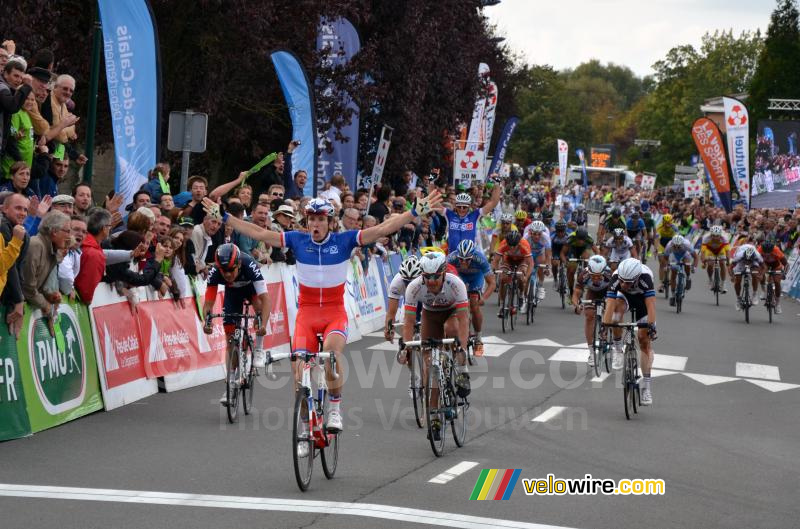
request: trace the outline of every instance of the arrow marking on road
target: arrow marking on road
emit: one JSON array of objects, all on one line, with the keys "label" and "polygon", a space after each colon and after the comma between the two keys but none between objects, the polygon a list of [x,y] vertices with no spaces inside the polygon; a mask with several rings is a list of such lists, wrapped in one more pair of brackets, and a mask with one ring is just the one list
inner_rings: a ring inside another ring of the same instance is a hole
[{"label": "arrow marking on road", "polygon": [[684,376],[708,386],[732,381],[739,380],[738,378],[734,377],[717,376],[713,375],[707,375],[691,373],[682,373]]},{"label": "arrow marking on road", "polygon": [[442,484],[448,483],[448,482],[478,465],[477,462],[464,461],[456,465],[441,473],[429,480],[429,483]]},{"label": "arrow marking on road", "polygon": [[778,392],[790,389],[794,389],[800,387],[798,384],[793,384],[761,380],[745,379],[746,381],[763,388],[768,390],[772,392]]},{"label": "arrow marking on road", "polygon": [[549,361],[576,362],[583,363],[587,361],[588,349],[561,348],[553,355],[549,359]]},{"label": "arrow marking on road", "polygon": [[513,345],[506,345],[490,344],[484,343],[484,357],[498,357],[513,347]]},{"label": "arrow marking on road", "polygon": [[675,356],[660,354],[656,353],[654,358],[653,367],[655,368],[680,371],[684,370],[687,361],[687,357],[681,356]]},{"label": "arrow marking on road", "polygon": [[522,342],[517,342],[516,345],[531,346],[554,347],[562,347],[562,345],[558,343],[551,340],[544,338],[546,339],[539,339]]},{"label": "arrow marking on road", "polygon": [[736,362],[736,377],[775,380],[780,381],[779,368],[776,366],[738,362]]},{"label": "arrow marking on road", "polygon": [[546,422],[559,415],[564,412],[568,408],[561,406],[552,406],[547,410],[530,421],[533,422]]}]

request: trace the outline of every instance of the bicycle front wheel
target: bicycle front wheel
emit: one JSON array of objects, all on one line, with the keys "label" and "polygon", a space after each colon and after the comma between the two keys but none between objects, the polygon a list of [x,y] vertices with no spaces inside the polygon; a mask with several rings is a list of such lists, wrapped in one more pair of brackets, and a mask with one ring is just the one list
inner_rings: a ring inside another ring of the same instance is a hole
[{"label": "bicycle front wheel", "polygon": [[238,409],[240,389],[240,367],[234,365],[239,359],[239,349],[238,345],[233,348],[228,356],[227,362],[226,379],[227,413],[228,421],[232,423],[236,422],[238,415]]},{"label": "bicycle front wheel", "polygon": [[340,434],[328,432],[327,428],[323,427],[326,440],[326,445],[320,450],[323,472],[327,479],[332,479],[335,474],[338,462],[338,445]]},{"label": "bicycle front wheel", "polygon": [[511,289],[509,299],[509,321],[511,330],[514,330],[515,326],[515,321],[518,309],[516,301],[517,301],[517,279],[515,278],[511,284]]},{"label": "bicycle front wheel", "polygon": [[721,288],[720,273],[719,269],[714,269],[714,286],[715,298],[716,306],[719,306],[719,299]]},{"label": "bicycle front wheel", "polygon": [[452,384],[456,377],[455,367],[451,365],[450,374],[450,379],[451,383],[449,387],[450,398],[449,401],[451,416],[451,427],[456,445],[461,448],[465,443],[467,424],[467,412],[469,405],[466,398],[460,397],[455,393]]},{"label": "bicycle front wheel", "polygon": [[600,331],[601,321],[597,314],[595,317],[595,323],[593,327],[592,338],[592,344],[591,353],[593,356],[594,371],[596,376],[599,377],[601,372],[601,351],[602,343],[600,339]]},{"label": "bicycle front wheel", "polygon": [[416,422],[419,428],[425,427],[425,399],[424,388],[422,382],[422,354],[419,350],[415,350],[411,355],[410,361],[411,363],[411,371],[410,375],[411,379],[410,387]]},{"label": "bicycle front wheel", "polygon": [[563,268],[559,268],[559,291],[561,303],[561,308],[565,310],[566,304],[565,305],[566,288],[566,274]]},{"label": "bicycle front wheel", "polygon": [[[242,387],[242,398],[243,408],[246,415],[249,415],[252,410],[253,396],[254,387],[256,378],[255,377],[256,369],[254,365],[254,358],[251,344],[248,343],[245,351],[241,354],[239,361],[241,366],[249,355],[250,359],[249,366],[249,371],[245,375],[245,383]],[[244,363],[244,365],[248,365],[248,363]]]},{"label": "bicycle front wheel", "polygon": [[[429,366],[428,371],[427,384],[425,389],[426,393],[425,405],[428,412],[428,422],[427,427],[428,433],[428,437],[433,453],[438,457],[442,457],[445,441],[446,431],[445,424],[444,401],[443,394],[447,389],[441,387],[439,373],[440,367],[434,366]],[[440,386],[437,391],[438,396],[435,400],[433,397],[434,385]],[[439,354],[437,350],[430,354]]]},{"label": "bicycle front wheel", "polygon": [[[309,400],[307,390],[304,388],[296,391],[296,396],[294,410],[294,422],[293,429],[292,450],[294,469],[296,480],[299,487],[302,491],[306,491],[310,484],[313,468],[313,463],[315,455],[315,446],[310,426],[310,419],[312,410],[309,410],[308,402]],[[300,450],[305,450],[304,457],[301,457]]]},{"label": "bicycle front wheel", "polygon": [[773,288],[772,285],[768,285],[765,305],[766,305],[768,313],[768,317],[769,323],[772,323],[773,319],[774,290],[774,286]]}]

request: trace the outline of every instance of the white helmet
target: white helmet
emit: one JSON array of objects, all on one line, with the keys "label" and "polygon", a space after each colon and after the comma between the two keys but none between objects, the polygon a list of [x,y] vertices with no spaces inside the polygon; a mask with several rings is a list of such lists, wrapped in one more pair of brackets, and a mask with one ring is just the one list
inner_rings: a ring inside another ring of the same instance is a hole
[{"label": "white helmet", "polygon": [[756,251],[755,247],[750,244],[747,244],[743,246],[745,258],[749,260],[754,258]]},{"label": "white helmet", "polygon": [[463,205],[471,205],[473,201],[472,196],[466,193],[461,193],[457,195],[455,200],[456,204]]},{"label": "white helmet", "polygon": [[446,266],[446,257],[443,253],[434,251],[435,252],[429,252],[422,256],[419,262],[421,266],[422,273],[427,274],[435,274],[444,270]]},{"label": "white helmet", "polygon": [[723,234],[723,230],[722,226],[717,225],[710,227],[710,234],[713,236],[722,236]]},{"label": "white helmet", "polygon": [[589,258],[587,266],[591,274],[602,274],[605,270],[607,266],[607,263],[604,257],[599,255],[594,255]]},{"label": "white helmet", "polygon": [[628,282],[636,281],[642,273],[642,263],[637,259],[632,257],[624,260],[619,263],[617,270],[618,277],[622,280]]},{"label": "white helmet", "polygon": [[685,239],[680,235],[676,235],[671,238],[671,243],[674,247],[681,248],[685,245]]},{"label": "white helmet", "polygon": [[500,222],[506,222],[510,223],[513,222],[514,218],[512,214],[511,214],[505,213],[507,214],[502,214],[500,218]]},{"label": "white helmet", "polygon": [[530,230],[535,233],[538,233],[545,232],[547,229],[545,225],[542,221],[534,221],[530,226]]},{"label": "white helmet", "polygon": [[405,281],[411,281],[420,275],[422,270],[419,262],[419,258],[413,255],[406,258],[402,263],[398,272]]}]

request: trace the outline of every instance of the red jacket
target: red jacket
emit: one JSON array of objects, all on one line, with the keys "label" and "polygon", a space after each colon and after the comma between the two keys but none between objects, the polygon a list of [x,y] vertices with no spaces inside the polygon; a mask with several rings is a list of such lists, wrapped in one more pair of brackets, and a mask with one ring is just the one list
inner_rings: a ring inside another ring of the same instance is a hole
[{"label": "red jacket", "polygon": [[106,259],[102,249],[97,241],[91,234],[87,234],[82,243],[82,250],[80,270],[74,282],[74,286],[82,301],[87,305],[91,304],[96,287],[102,279],[105,272],[106,264]]}]

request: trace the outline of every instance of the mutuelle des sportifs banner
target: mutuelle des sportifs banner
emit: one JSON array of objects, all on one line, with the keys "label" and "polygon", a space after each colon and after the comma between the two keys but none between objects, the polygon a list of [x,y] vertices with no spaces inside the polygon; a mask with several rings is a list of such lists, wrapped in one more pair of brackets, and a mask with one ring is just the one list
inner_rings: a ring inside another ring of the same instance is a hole
[{"label": "mutuelle des sportifs banner", "polygon": [[159,141],[160,93],[158,50],[154,23],[147,0],[98,0],[103,34],[103,49],[115,152],[115,191],[125,196],[125,203],[131,202],[134,194],[147,180],[148,171],[155,166]]}]

